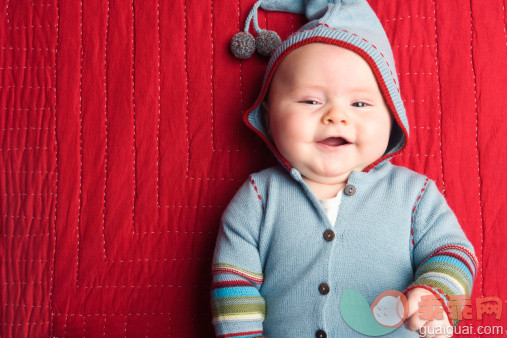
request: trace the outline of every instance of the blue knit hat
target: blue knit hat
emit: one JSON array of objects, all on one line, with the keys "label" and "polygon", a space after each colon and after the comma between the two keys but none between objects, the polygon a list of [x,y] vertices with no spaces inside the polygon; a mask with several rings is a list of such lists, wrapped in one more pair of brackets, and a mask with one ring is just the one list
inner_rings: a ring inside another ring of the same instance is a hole
[{"label": "blue knit hat", "polygon": [[364,170],[368,171],[379,163],[402,151],[406,146],[408,138],[408,123],[406,113],[400,93],[399,84],[393,55],[389,41],[381,24],[366,0],[260,0],[255,5],[247,20],[247,25],[252,18],[256,26],[256,13],[259,7],[268,10],[304,14],[310,21],[293,34],[275,49],[269,61],[260,94],[255,103],[243,116],[245,123],[261,137],[268,145],[281,163],[290,170],[291,166],[278,151],[269,139],[264,122],[264,112],[261,104],[267,92],[271,80],[280,62],[293,50],[306,44],[314,42],[333,44],[354,51],[366,60],[373,72],[386,102],[393,116],[395,122],[392,129],[389,145],[385,155]]}]

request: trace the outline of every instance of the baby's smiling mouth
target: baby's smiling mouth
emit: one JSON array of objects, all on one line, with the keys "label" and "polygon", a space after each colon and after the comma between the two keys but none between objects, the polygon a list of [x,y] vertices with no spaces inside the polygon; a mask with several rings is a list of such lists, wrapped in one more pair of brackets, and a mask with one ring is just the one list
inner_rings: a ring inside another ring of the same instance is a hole
[{"label": "baby's smiling mouth", "polygon": [[317,143],[328,146],[332,147],[336,147],[348,144],[350,144],[350,142],[345,139],[341,137],[328,137],[317,142]]}]

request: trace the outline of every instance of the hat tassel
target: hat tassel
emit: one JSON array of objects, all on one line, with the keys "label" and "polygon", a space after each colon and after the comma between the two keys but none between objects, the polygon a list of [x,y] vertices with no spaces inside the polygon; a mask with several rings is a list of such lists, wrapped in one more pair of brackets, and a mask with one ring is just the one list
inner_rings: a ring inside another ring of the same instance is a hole
[{"label": "hat tassel", "polygon": [[[257,12],[263,1],[264,0],[260,0],[255,3],[246,20],[244,31],[235,34],[231,41],[231,50],[234,56],[242,60],[248,59],[252,55],[255,50],[265,56],[271,55],[277,47],[281,44],[281,40],[277,32],[261,29],[258,24],[258,19]],[[253,20],[254,28],[258,35],[254,38],[249,32],[250,25]]]}]

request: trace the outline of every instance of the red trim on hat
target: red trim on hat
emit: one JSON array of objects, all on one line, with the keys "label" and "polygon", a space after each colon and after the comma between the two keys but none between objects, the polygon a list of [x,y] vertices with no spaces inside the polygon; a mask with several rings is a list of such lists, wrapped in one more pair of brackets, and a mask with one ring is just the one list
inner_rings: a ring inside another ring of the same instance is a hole
[{"label": "red trim on hat", "polygon": [[401,129],[405,137],[405,143],[401,149],[391,154],[385,155],[367,167],[362,171],[367,172],[373,168],[379,163],[404,151],[407,146],[408,140],[408,134],[404,126],[399,117],[391,96],[380,71],[371,56],[366,52],[353,44],[331,38],[316,36],[295,43],[282,52],[276,60],[271,68],[260,94],[253,106],[243,114],[243,119],[246,125],[262,138],[268,146],[285,166],[291,171],[291,167],[276,148],[263,133],[253,126],[248,119],[249,114],[258,106],[259,106],[264,98],[275,71],[282,60],[292,51],[307,44],[315,42],[319,42],[336,45],[350,50],[358,54],[364,58],[370,66],[378,83],[388,106],[393,114],[395,120]]}]

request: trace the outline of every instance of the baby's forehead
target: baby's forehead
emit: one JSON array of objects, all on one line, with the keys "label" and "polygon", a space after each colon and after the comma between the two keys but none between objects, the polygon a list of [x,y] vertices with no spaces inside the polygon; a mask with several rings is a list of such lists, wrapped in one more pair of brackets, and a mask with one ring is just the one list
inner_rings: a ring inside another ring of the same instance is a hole
[{"label": "baby's forehead", "polygon": [[332,43],[313,42],[307,43],[292,50],[286,55],[282,62],[288,59],[295,59],[301,58],[302,60],[311,59],[315,59],[323,61],[326,60],[342,60],[355,59],[364,60],[362,56],[355,52],[347,48]]},{"label": "baby's forehead", "polygon": [[369,90],[378,88],[377,80],[368,62],[363,57],[356,53],[345,48],[330,44],[316,43],[311,43],[298,48],[290,52],[280,63],[274,74],[273,83],[282,82],[285,86],[289,85],[295,88],[300,87],[305,87],[320,86],[323,84],[346,85],[356,88]]}]

